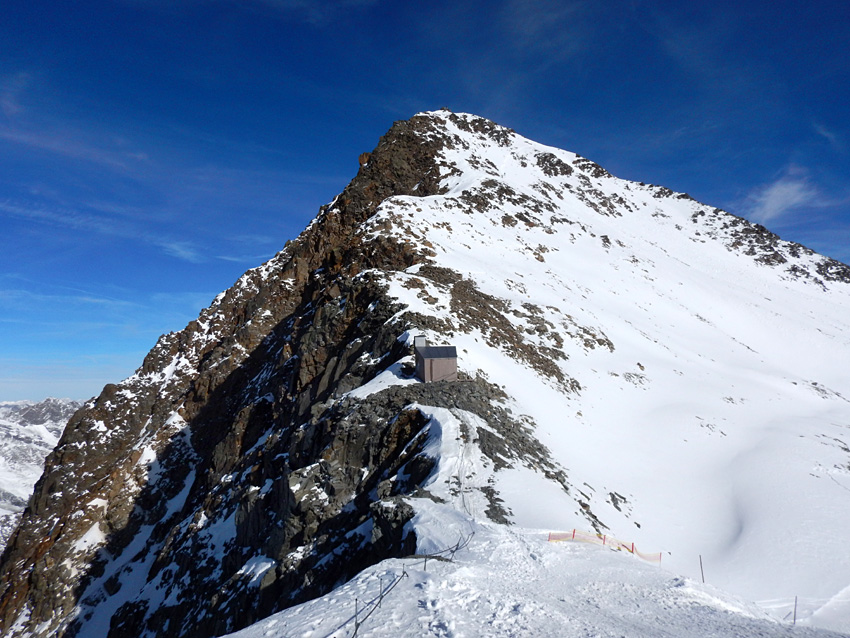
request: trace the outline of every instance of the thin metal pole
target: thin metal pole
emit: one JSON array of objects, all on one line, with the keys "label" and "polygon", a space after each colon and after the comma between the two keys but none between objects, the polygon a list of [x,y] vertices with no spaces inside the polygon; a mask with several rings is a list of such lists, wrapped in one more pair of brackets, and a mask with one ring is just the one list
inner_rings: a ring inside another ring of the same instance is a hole
[{"label": "thin metal pole", "polygon": [[357,633],[359,629],[359,599],[355,597],[355,628],[354,635],[356,636]]},{"label": "thin metal pole", "polygon": [[798,598],[795,594],[795,603],[794,608],[793,625],[796,625],[797,607]]},{"label": "thin metal pole", "polygon": [[700,566],[702,581],[702,583],[705,583],[705,579],[704,575],[703,564],[702,556],[700,554],[699,556]]}]

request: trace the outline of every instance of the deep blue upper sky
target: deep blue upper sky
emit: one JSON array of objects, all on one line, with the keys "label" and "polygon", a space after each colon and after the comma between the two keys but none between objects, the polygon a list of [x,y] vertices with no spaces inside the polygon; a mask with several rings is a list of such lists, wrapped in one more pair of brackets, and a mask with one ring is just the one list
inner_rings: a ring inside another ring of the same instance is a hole
[{"label": "deep blue upper sky", "polygon": [[372,149],[393,121],[439,107],[481,114],[535,140],[588,156],[620,177],[661,184],[762,223],[781,235],[846,262],[850,257],[850,9],[844,1],[687,2],[534,0],[397,2],[386,0],[86,0],[5,0],[0,18],[0,393],[0,400],[69,396],[84,399],[133,372],[161,333],[180,329],[245,270],[269,258],[356,174],[358,154]]}]

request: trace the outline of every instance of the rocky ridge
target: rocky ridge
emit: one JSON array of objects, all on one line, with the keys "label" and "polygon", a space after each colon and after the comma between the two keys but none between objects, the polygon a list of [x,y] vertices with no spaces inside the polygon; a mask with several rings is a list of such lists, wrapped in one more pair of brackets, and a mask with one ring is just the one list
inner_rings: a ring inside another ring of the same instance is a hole
[{"label": "rocky ridge", "polygon": [[[568,200],[605,219],[646,213],[698,244],[712,242],[794,280],[805,280],[821,288],[850,282],[850,268],[778,239],[763,228],[660,187],[620,181],[586,158],[527,144],[512,131],[475,116],[439,112],[396,123],[372,153],[361,155],[359,172],[345,190],[272,260],[246,274],[182,331],[163,336],[132,377],[106,388],[74,415],[52,454],[0,563],[0,630],[10,635],[211,636],[241,628],[280,609],[324,593],[368,564],[414,551],[410,497],[428,498],[421,486],[436,461],[424,451],[428,421],[418,404],[474,413],[487,425],[468,432],[495,471],[522,466],[545,476],[573,499],[576,515],[598,530],[606,529],[605,517],[596,514],[599,488],[576,483],[536,437],[534,419],[512,412],[511,400],[483,369],[469,369],[463,382],[452,386],[406,384],[358,394],[357,390],[387,374],[403,380],[412,331],[442,336],[477,335],[489,346],[509,355],[561,394],[578,397],[584,389],[569,360],[589,352],[612,352],[619,346],[589,315],[531,301],[518,305],[444,264],[442,233],[453,233],[452,223],[482,237],[491,226],[515,232],[521,247],[555,283],[559,276],[544,266],[555,245],[530,240],[531,232],[559,238],[563,245],[592,242],[639,269],[627,238],[599,232],[562,212]],[[510,522],[511,513],[494,489],[482,489],[490,519]],[[497,151],[529,181],[520,188],[492,158]],[[668,200],[690,211],[688,226],[668,216]],[[454,215],[451,222],[420,213],[436,202]],[[625,381],[638,385],[645,382],[640,365]],[[523,276],[513,274],[505,285],[521,290]],[[612,506],[620,511],[625,498],[611,491]],[[472,170],[489,176],[470,182]]]},{"label": "rocky ridge", "polygon": [[[440,192],[444,172],[438,153],[445,142],[427,115],[395,124],[363,162],[356,178],[303,233],[271,261],[245,275],[181,332],[163,336],[131,378],[106,388],[72,419],[48,462],[21,523],[4,554],[0,582],[0,627],[34,635],[76,635],[95,625],[117,635],[142,628],[154,635],[213,635],[242,626],[283,606],[317,595],[368,562],[410,550],[412,539],[403,537],[404,508],[384,508],[376,486],[396,476],[416,449],[408,447],[422,428],[421,418],[395,399],[389,412],[373,397],[358,412],[369,426],[355,420],[357,437],[342,424],[355,418],[329,403],[409,352],[398,338],[411,325],[388,296],[378,272],[402,270],[427,259],[427,250],[381,235],[365,239],[359,228],[387,197],[402,195],[425,197]],[[257,587],[249,587],[241,569],[257,551],[276,563]],[[398,481],[387,498],[414,488],[413,483]],[[128,592],[129,575],[145,584]]]}]

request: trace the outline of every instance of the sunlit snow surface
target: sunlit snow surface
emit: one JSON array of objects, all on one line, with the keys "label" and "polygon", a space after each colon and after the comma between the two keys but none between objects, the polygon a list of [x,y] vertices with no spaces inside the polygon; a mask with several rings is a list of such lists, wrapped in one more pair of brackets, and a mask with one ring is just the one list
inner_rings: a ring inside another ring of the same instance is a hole
[{"label": "sunlit snow surface", "polygon": [[[364,604],[405,568],[409,575],[357,633],[363,636],[627,635],[632,636],[779,635],[786,629],[765,618],[791,620],[796,595],[798,624],[850,632],[850,315],[850,285],[794,277],[787,266],[813,267],[820,258],[782,243],[778,249],[789,261],[783,266],[768,266],[732,247],[724,213],[655,187],[623,181],[595,169],[572,153],[544,147],[510,133],[508,146],[459,129],[442,113],[434,113],[458,142],[445,152],[447,194],[423,198],[398,197],[385,201],[363,229],[364,235],[383,233],[388,218],[397,236],[430,246],[435,264],[455,271],[507,305],[504,317],[521,328],[530,344],[560,349],[559,369],[582,386],[578,393],[567,392],[514,358],[490,335],[460,326],[447,335],[428,333],[431,342],[457,345],[463,372],[483,375],[506,391],[513,414],[530,416],[541,439],[612,535],[663,555],[661,569],[596,548],[547,544],[543,530],[590,529],[573,495],[523,465],[494,473],[476,449],[461,449],[458,437],[442,435],[436,455],[442,465],[428,489],[436,493],[453,478],[496,487],[516,526],[499,529],[485,523],[479,491],[467,489],[465,501],[450,499],[437,520],[430,502],[412,501],[420,514],[414,523],[421,545],[457,542],[457,538],[434,538],[453,511],[452,534],[475,530],[474,540],[454,564],[429,564],[428,573],[401,560],[382,563],[326,597],[259,623],[239,636],[350,636],[356,597]],[[414,311],[451,321],[451,288],[418,278],[419,265],[386,278],[392,294]],[[573,169],[571,174],[545,176],[538,164],[542,154],[551,154]],[[356,393],[362,395],[404,380],[390,370]],[[549,331],[536,332],[523,311],[524,302],[536,306]],[[484,191],[493,209],[473,212],[463,198]],[[495,201],[493,183],[507,183],[515,190],[505,201]],[[588,346],[581,334],[606,338],[614,348]],[[463,414],[435,414],[442,431]],[[701,585],[700,557],[708,586]]]},{"label": "sunlit snow surface", "polygon": [[[417,514],[412,523],[420,539],[417,552],[453,558],[452,562],[417,557],[383,561],[324,597],[280,613],[231,636],[241,638],[298,636],[304,638],[353,636],[398,638],[428,636],[504,637],[547,636],[561,638],[595,636],[628,637],[788,636],[790,620],[782,621],[758,606],[715,588],[644,563],[626,552],[575,543],[549,543],[547,530],[501,526],[483,520],[476,515],[478,505],[463,497],[483,474],[473,445],[460,443],[458,422],[476,416],[435,408],[429,427],[429,452],[440,459],[428,487],[447,504],[416,499]],[[794,627],[794,636],[829,636],[831,632]],[[453,479],[459,479],[460,494],[446,489]],[[443,551],[459,545],[455,554]]]},{"label": "sunlit snow surface", "polygon": [[476,533],[468,548],[456,554],[454,563],[416,560],[388,560],[361,573],[358,577],[324,597],[272,616],[230,636],[241,638],[297,637],[302,638],[341,638],[356,635],[365,638],[418,638],[422,636],[487,637],[614,638],[709,637],[829,636],[831,632],[817,631],[776,621],[759,608],[718,590],[640,563],[633,557],[581,544],[549,544],[543,531],[503,529],[484,524],[455,531]]}]

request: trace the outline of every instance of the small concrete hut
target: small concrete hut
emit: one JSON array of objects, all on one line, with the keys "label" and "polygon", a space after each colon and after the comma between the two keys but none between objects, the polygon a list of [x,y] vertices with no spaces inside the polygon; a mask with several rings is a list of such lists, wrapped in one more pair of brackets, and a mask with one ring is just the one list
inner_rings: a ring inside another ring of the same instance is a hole
[{"label": "small concrete hut", "polygon": [[455,346],[429,346],[424,336],[415,336],[414,340],[415,370],[416,377],[425,382],[440,381],[457,381],[458,377],[457,370],[457,352]]}]

